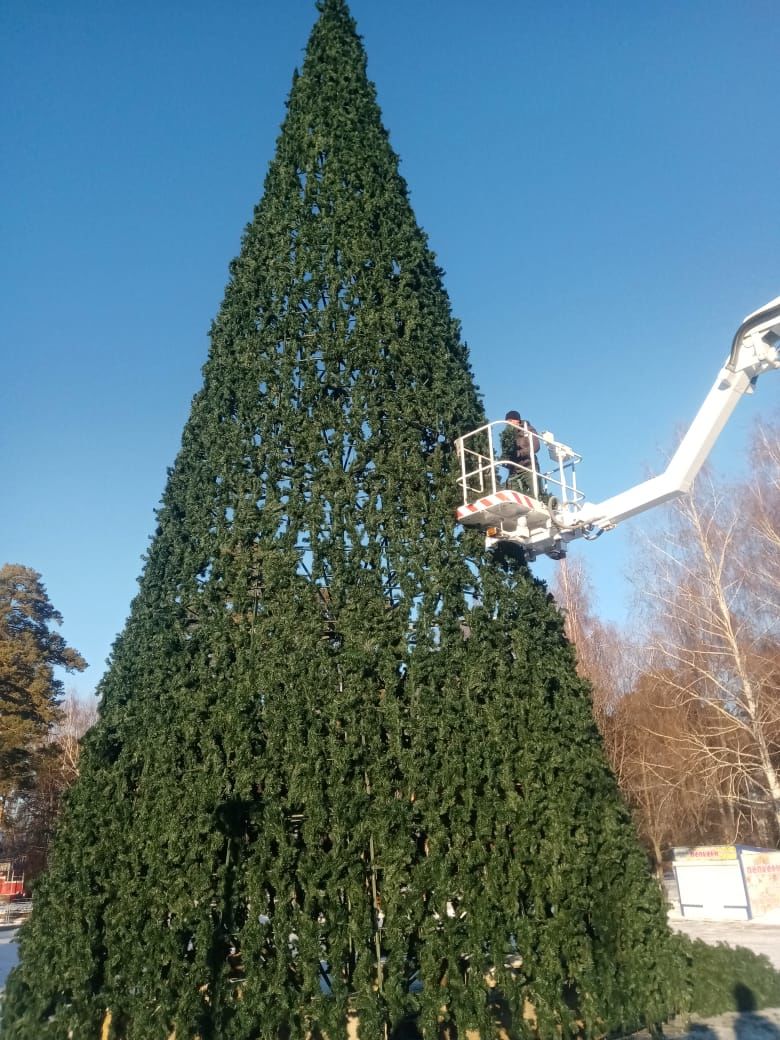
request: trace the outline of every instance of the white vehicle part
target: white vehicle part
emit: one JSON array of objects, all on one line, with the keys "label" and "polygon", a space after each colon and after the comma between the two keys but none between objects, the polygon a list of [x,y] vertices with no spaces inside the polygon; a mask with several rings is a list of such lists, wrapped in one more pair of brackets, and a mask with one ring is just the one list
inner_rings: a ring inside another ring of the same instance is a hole
[{"label": "white vehicle part", "polygon": [[[547,431],[538,436],[554,465],[548,472],[538,472],[536,456],[532,454],[529,468],[495,455],[493,432],[508,425],[504,422],[488,423],[455,441],[461,464],[460,483],[464,501],[457,511],[458,522],[485,530],[488,548],[504,542],[521,545],[529,559],[545,553],[557,559],[564,555],[567,543],[578,537],[592,539],[626,519],[689,491],[695,478],[740,398],[753,391],[759,375],[780,367],[780,296],[745,318],[734,337],[730,354],[665,472],[597,504],[586,502],[577,486],[575,468],[581,457]],[[523,492],[510,488],[512,483],[522,483]],[[506,486],[501,485],[501,472],[506,471]],[[525,494],[529,487],[535,494]]]},{"label": "white vehicle part", "polygon": [[584,505],[579,518],[584,524],[595,523],[602,527],[612,527],[621,521],[689,491],[696,476],[743,394],[752,393],[759,375],[773,368],[780,368],[780,357],[777,346],[780,341],[780,296],[770,303],[746,318],[734,338],[731,353],[664,473],[600,503]]}]

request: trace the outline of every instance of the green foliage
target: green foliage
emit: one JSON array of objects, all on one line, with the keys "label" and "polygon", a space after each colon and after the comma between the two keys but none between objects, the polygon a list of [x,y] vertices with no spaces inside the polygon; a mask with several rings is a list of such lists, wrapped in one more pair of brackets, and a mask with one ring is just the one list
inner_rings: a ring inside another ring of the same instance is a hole
[{"label": "green foliage", "polygon": [[44,739],[58,718],[58,703],[63,691],[63,682],[55,677],[54,668],[59,667],[69,671],[83,671],[87,665],[79,653],[67,645],[63,637],[51,627],[62,623],[62,617],[50,602],[40,574],[30,568],[15,564],[5,564],[0,570],[0,721],[0,802],[33,785]]},{"label": "green foliage", "polygon": [[86,740],[82,767],[7,990],[3,1036],[13,1040],[98,1036],[110,1010],[112,1040],[190,1039],[265,1040],[344,1035],[348,1014],[357,1014],[362,1038],[384,1037],[409,1018],[430,1038],[474,1029],[493,1037],[499,1015],[520,1035],[598,1034],[626,1023],[661,1021],[679,1003],[677,967],[662,903],[606,762],[556,606],[520,560],[486,558],[479,536],[457,530],[454,438],[485,419],[433,255],[414,219],[365,69],[365,55],[343,0],[323,0],[266,182],[211,333],[211,352],[163,499],[138,595],[103,682],[101,719]]},{"label": "green foliage", "polygon": [[780,974],[772,965],[767,957],[741,947],[732,948],[722,943],[714,946],[683,936],[676,936],[675,940],[685,958],[687,982],[689,990],[688,1011],[701,1017],[706,1017],[733,1011],[748,1011],[780,1006]]}]

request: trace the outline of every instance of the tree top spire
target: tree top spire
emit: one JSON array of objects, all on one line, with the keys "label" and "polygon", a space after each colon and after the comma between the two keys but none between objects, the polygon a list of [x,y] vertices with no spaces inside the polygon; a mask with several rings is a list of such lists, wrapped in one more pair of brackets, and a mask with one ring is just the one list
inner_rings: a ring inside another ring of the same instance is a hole
[{"label": "tree top spire", "polygon": [[316,7],[323,15],[327,14],[340,15],[351,18],[351,16],[346,0],[317,0]]},{"label": "tree top spire", "polygon": [[311,53],[313,45],[316,49],[317,42],[321,37],[328,38],[333,31],[345,33],[347,37],[351,37],[360,42],[362,48],[362,42],[357,29],[357,25],[345,0],[316,0],[316,7],[320,13],[320,17],[314,25],[308,42],[307,53]]},{"label": "tree top spire", "polygon": [[339,23],[357,36],[357,26],[348,6],[346,0],[316,0],[316,8],[320,13],[320,17],[314,28],[313,35],[316,35],[317,28],[324,23]]}]

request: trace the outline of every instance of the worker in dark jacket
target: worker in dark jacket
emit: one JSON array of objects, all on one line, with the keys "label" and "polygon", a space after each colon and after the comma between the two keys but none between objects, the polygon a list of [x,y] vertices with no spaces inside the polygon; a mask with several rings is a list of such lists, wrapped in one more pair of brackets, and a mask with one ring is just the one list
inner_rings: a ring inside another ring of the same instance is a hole
[{"label": "worker in dark jacket", "polygon": [[537,453],[541,444],[535,427],[527,421],[523,420],[517,410],[509,410],[504,419],[509,424],[503,431],[501,437],[501,456],[507,461],[516,464],[508,468],[507,486],[534,495],[533,470],[537,475],[537,497],[543,493],[538,479],[539,469]]}]

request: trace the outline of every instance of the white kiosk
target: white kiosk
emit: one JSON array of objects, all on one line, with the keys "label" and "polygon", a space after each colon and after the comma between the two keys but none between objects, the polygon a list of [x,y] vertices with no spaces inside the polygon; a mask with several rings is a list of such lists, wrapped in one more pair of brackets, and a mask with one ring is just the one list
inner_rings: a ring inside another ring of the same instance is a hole
[{"label": "white kiosk", "polygon": [[780,851],[737,845],[719,845],[715,846],[681,847],[674,849],[673,868],[678,887],[681,913],[683,917],[715,920],[746,920],[780,912]]}]

